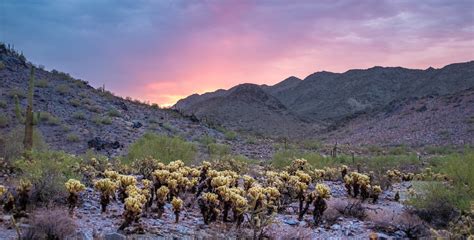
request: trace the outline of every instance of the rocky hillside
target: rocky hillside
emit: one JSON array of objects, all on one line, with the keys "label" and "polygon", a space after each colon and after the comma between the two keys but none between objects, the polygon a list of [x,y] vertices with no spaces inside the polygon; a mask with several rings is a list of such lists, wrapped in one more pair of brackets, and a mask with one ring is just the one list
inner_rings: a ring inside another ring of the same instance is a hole
[{"label": "rocky hillside", "polygon": [[[248,91],[240,96],[234,91],[246,85],[240,85],[231,89],[198,95],[180,100],[174,108],[187,115],[193,115],[199,119],[207,119],[234,129],[245,130],[249,128],[246,119],[252,119],[254,126],[260,126],[256,130],[263,134],[292,136],[288,132],[300,137],[321,137],[336,126],[341,128],[343,123],[348,124],[352,120],[357,119],[361,122],[375,121],[384,126],[384,119],[379,115],[385,115],[392,104],[430,97],[434,101],[442,102],[442,98],[447,95],[453,95],[474,87],[474,61],[471,62],[452,64],[439,69],[430,68],[425,70],[416,70],[397,67],[375,67],[364,70],[350,70],[344,73],[318,72],[311,75],[302,80],[295,77],[291,77],[273,86],[261,86],[253,85],[256,95],[250,96]],[[273,100],[270,102],[258,101],[258,111],[248,111],[248,104],[243,101],[235,102],[238,97],[243,99],[252,99],[256,97],[261,97]],[[437,123],[448,122],[444,117],[452,116],[447,112],[453,112],[448,108],[438,108],[436,119]],[[433,122],[426,122],[418,119],[419,129],[410,128],[408,132],[399,132],[402,136],[429,126],[435,126]],[[411,108],[401,116],[399,112],[390,112],[394,118],[402,118],[409,115],[413,116],[419,112]],[[425,141],[419,136],[414,144],[430,143],[434,141]],[[292,119],[284,124],[280,121],[273,122],[267,119]],[[217,108],[212,103],[217,102],[222,106],[229,104],[233,107]],[[470,118],[469,112],[460,113],[460,119]],[[386,134],[386,130],[382,129],[377,133],[381,135]],[[466,138],[472,142],[472,134]],[[387,145],[396,142],[387,140]],[[364,116],[363,120],[357,116]]]},{"label": "rocky hillside", "polygon": [[[207,126],[195,120],[185,117],[173,110],[163,109],[145,104],[138,101],[115,96],[110,92],[103,89],[95,89],[86,82],[72,77],[67,74],[55,70],[47,71],[40,68],[35,68],[36,87],[34,93],[34,112],[40,112],[40,120],[37,126],[47,144],[54,149],[63,150],[72,153],[83,153],[90,148],[94,148],[103,154],[116,155],[125,153],[128,146],[146,132],[152,132],[172,136],[180,136],[189,141],[197,142],[204,136],[210,136],[220,142],[228,144],[234,149],[240,149],[237,153],[244,154],[258,159],[269,151],[257,150],[261,145],[247,145],[245,141],[239,138],[231,140],[225,139],[223,133]],[[5,144],[10,144],[8,139],[15,138],[21,138],[21,121],[15,112],[16,105],[15,96],[18,97],[20,110],[23,115],[27,102],[27,95],[28,81],[32,64],[27,62],[23,56],[1,44],[0,45],[0,154],[4,151]]]}]

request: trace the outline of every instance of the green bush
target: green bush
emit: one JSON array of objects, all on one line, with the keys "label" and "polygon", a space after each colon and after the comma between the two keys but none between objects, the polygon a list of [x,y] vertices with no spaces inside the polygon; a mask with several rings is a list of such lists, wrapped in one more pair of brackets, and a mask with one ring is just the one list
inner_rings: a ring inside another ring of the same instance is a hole
[{"label": "green bush", "polygon": [[323,144],[319,141],[315,140],[303,140],[301,144],[304,149],[313,150],[317,150],[321,149],[322,145]]},{"label": "green bush", "polygon": [[216,140],[212,137],[208,135],[206,135],[202,136],[202,137],[198,139],[198,142],[206,146],[207,146],[211,144],[216,142]]},{"label": "green bush", "polygon": [[237,137],[237,133],[234,131],[225,131],[224,134],[225,139],[230,140],[235,140]]},{"label": "green bush", "polygon": [[74,119],[81,120],[85,120],[85,114],[82,112],[74,112],[76,113],[72,113],[74,114],[72,115]]},{"label": "green bush", "polygon": [[67,141],[70,142],[79,142],[80,139],[79,136],[73,133],[69,134],[66,137]]},{"label": "green bush", "polygon": [[[5,159],[8,163],[18,158],[23,154],[24,150],[23,142],[24,138],[25,131],[24,130],[24,126],[18,126],[13,129],[9,132],[4,135],[0,135],[0,144],[3,140],[4,146],[0,146],[0,157]],[[33,137],[33,149],[38,150],[43,150],[47,148],[47,146],[42,137],[41,132],[34,128]]]},{"label": "green bush", "polygon": [[111,119],[108,117],[95,116],[92,120],[96,125],[108,125],[112,124],[112,119]]},{"label": "green bush", "polygon": [[120,116],[120,112],[117,110],[113,108],[114,109],[110,109],[108,112],[108,115],[111,117],[118,117]]},{"label": "green bush", "polygon": [[9,120],[8,116],[7,116],[2,113],[0,113],[0,128],[2,128],[7,127],[10,121]]},{"label": "green bush", "polygon": [[208,151],[211,157],[211,158],[218,157],[231,154],[231,150],[230,146],[225,144],[212,143],[207,146],[208,147]]},{"label": "green bush", "polygon": [[73,106],[73,107],[77,107],[81,106],[81,100],[77,98],[72,98],[74,99],[69,100],[69,104]]},{"label": "green bush", "polygon": [[164,163],[168,163],[177,160],[181,160],[188,164],[192,162],[195,158],[196,154],[196,146],[177,137],[171,137],[163,136],[151,133],[146,133],[139,139],[129,147],[127,155],[123,157],[123,163],[129,164],[138,159],[143,159],[147,157],[151,157],[159,160]]},{"label": "green bush", "polygon": [[8,95],[11,98],[15,98],[16,95],[19,99],[23,99],[26,98],[26,94],[25,91],[17,88],[12,88],[14,89],[10,89]]},{"label": "green bush", "polygon": [[55,126],[60,125],[60,119],[52,115],[51,113],[47,112],[40,112],[40,121],[45,122],[46,124]]},{"label": "green bush", "polygon": [[55,89],[56,91],[62,95],[64,95],[69,94],[71,90],[69,86],[70,85],[65,84],[62,84],[58,85]]},{"label": "green bush", "polygon": [[426,146],[424,150],[429,154],[434,155],[443,155],[450,154],[456,152],[454,148],[450,146],[428,146],[427,148]]},{"label": "green bush", "polygon": [[48,86],[48,80],[44,79],[39,79],[41,80],[37,80],[35,83],[35,86],[39,88],[47,88]]},{"label": "green bush", "polygon": [[3,109],[7,108],[7,102],[2,100],[0,100],[0,108],[5,108]]},{"label": "green bush", "polygon": [[468,150],[464,153],[457,153],[435,158],[431,161],[434,171],[448,175],[451,181],[445,183],[433,182],[417,185],[416,190],[420,193],[411,198],[409,202],[416,210],[422,218],[435,224],[443,226],[455,217],[452,213],[456,210],[463,212],[469,212],[474,198],[474,151]]},{"label": "green bush", "polygon": [[49,151],[42,152],[34,151],[32,153],[32,162],[24,159],[16,160],[14,165],[21,173],[20,177],[30,180],[33,185],[32,198],[34,201],[47,202],[61,199],[62,201],[66,195],[64,183],[70,178],[80,179],[77,173],[81,159],[72,155],[63,152]]}]

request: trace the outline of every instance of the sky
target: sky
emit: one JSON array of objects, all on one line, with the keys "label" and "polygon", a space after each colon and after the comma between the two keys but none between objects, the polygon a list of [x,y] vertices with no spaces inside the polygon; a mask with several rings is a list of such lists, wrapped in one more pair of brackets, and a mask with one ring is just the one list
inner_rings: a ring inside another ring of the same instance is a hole
[{"label": "sky", "polygon": [[87,81],[96,88],[105,84],[105,88],[123,97],[128,96],[164,106],[172,105],[179,99],[195,93],[204,93],[222,88],[226,89],[241,83],[274,84],[290,76],[305,77],[317,71],[343,72],[354,68],[363,69],[375,66],[398,66],[423,69],[430,67],[440,67],[452,63],[474,60],[474,0],[297,0],[263,0],[257,1],[235,0],[73,0],[0,0],[0,41],[12,44],[32,62],[39,65],[69,73],[73,76]]}]

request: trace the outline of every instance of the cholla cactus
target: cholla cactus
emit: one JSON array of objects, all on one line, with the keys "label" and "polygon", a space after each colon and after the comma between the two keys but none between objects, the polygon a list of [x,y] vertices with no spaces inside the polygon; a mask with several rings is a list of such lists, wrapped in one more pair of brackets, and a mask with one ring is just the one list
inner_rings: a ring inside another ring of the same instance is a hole
[{"label": "cholla cactus", "polygon": [[341,172],[341,176],[343,180],[346,175],[347,175],[348,171],[348,166],[346,165],[342,165],[340,169],[342,170],[340,170]]},{"label": "cholla cactus", "polygon": [[371,196],[373,199],[373,203],[375,204],[378,199],[380,194],[382,191],[381,187],[378,185],[374,185],[373,187],[372,185],[371,192]]},{"label": "cholla cactus", "polygon": [[164,186],[161,186],[156,192],[156,198],[158,210],[158,218],[162,218],[161,217],[164,211],[164,207],[166,203],[166,200],[170,191],[168,187]]},{"label": "cholla cactus", "polygon": [[317,184],[316,187],[317,196],[315,201],[314,202],[313,219],[316,225],[317,224],[321,221],[322,216],[324,212],[327,208],[327,204],[325,200],[323,199],[328,199],[330,196],[331,191],[330,191],[329,187],[323,184]]},{"label": "cholla cactus", "polygon": [[0,199],[2,199],[3,195],[7,192],[7,188],[3,185],[0,185]]},{"label": "cholla cactus", "polygon": [[79,181],[74,179],[69,179],[65,184],[65,186],[67,190],[69,193],[67,200],[68,201],[70,214],[72,214],[74,209],[76,206],[78,201],[78,197],[79,193],[85,190],[85,186]]},{"label": "cholla cactus", "polygon": [[267,206],[268,212],[268,214],[271,214],[277,210],[279,206],[279,199],[281,194],[280,193],[278,189],[274,187],[268,187],[264,189],[264,194],[265,192]]},{"label": "cholla cactus", "polygon": [[300,170],[296,171],[295,175],[299,178],[299,181],[304,183],[308,185],[311,181],[311,176],[308,174],[302,171],[298,171]]},{"label": "cholla cactus", "polygon": [[114,181],[118,180],[119,176],[119,173],[116,171],[108,170],[106,170],[105,169],[104,174],[105,177],[110,179]]},{"label": "cholla cactus", "polygon": [[137,182],[136,178],[134,176],[124,175],[120,175],[118,179],[119,183],[119,198],[121,202],[124,202],[125,198],[127,198],[126,190],[128,186],[133,185],[135,185]]},{"label": "cholla cactus", "polygon": [[130,191],[130,195],[125,199],[124,204],[125,208],[124,217],[124,221],[119,228],[119,230],[123,230],[127,227],[134,221],[138,222],[140,215],[142,212],[143,206],[146,202],[146,197],[134,191]]},{"label": "cholla cactus", "polygon": [[101,201],[100,199],[101,209],[102,213],[106,212],[107,205],[110,203],[110,197],[116,196],[115,195],[115,191],[117,187],[117,184],[109,178],[104,178],[106,179],[101,179],[96,181],[94,184],[94,188],[99,191],[101,192]]},{"label": "cholla cactus", "polygon": [[218,208],[220,202],[218,199],[218,195],[213,193],[207,193],[201,194],[203,195],[199,198],[198,202],[201,212],[203,216],[203,220],[206,225],[210,223],[211,222],[216,220],[219,213],[220,212]]},{"label": "cholla cactus", "polygon": [[3,200],[4,196],[7,192],[7,188],[3,185],[0,185],[0,205],[4,204],[3,203]]},{"label": "cholla cactus", "polygon": [[19,200],[19,210],[21,211],[25,211],[26,209],[26,207],[29,201],[29,193],[32,187],[32,183],[28,180],[25,179],[21,179],[18,187],[17,188],[19,197],[18,202]]},{"label": "cholla cactus", "polygon": [[288,169],[289,174],[291,175],[295,173],[296,171],[300,170],[304,170],[304,169],[307,164],[307,160],[303,159],[294,159]]},{"label": "cholla cactus", "polygon": [[152,181],[151,181],[147,179],[143,179],[142,182],[143,188],[141,191],[143,195],[147,198],[147,202],[145,205],[145,210],[147,210],[152,205],[153,189],[152,191],[153,186]]},{"label": "cholla cactus", "polygon": [[234,220],[236,221],[237,225],[239,228],[244,219],[244,214],[247,210],[248,203],[246,199],[240,195],[236,194],[233,194],[232,198],[233,208]]},{"label": "cholla cactus", "polygon": [[325,175],[325,170],[319,169],[315,169],[313,173],[314,177],[315,182],[316,181],[320,181],[324,179]]},{"label": "cholla cactus", "polygon": [[243,182],[244,188],[246,191],[250,188],[251,188],[254,183],[255,183],[255,179],[252,177],[248,175],[245,175],[241,178],[243,178]]},{"label": "cholla cactus", "polygon": [[171,202],[173,209],[173,210],[175,214],[175,222],[178,223],[179,221],[179,214],[180,214],[183,203],[183,202],[180,198],[176,198],[175,196]]}]

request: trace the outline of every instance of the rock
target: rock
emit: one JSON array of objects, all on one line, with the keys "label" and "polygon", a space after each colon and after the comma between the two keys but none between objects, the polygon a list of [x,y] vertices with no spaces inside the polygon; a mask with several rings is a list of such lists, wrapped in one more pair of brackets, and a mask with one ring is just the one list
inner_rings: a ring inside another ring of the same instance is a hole
[{"label": "rock", "polygon": [[406,233],[404,231],[400,230],[399,230],[394,233],[397,237],[404,238],[406,237]]},{"label": "rock", "polygon": [[104,235],[104,240],[126,240],[126,236],[119,233],[115,233],[117,232],[113,233],[108,233]]},{"label": "rock", "polygon": [[88,141],[88,146],[89,148],[93,148],[98,151],[108,149],[119,149],[123,148],[123,145],[119,143],[121,142],[115,141],[114,142],[103,140],[99,137],[96,137]]},{"label": "rock", "polygon": [[378,239],[380,240],[391,239],[389,236],[383,233],[377,233]]},{"label": "rock", "polygon": [[141,122],[137,121],[133,121],[132,124],[132,128],[139,128],[143,126],[143,124]]},{"label": "rock", "polygon": [[93,238],[84,233],[85,232],[80,231],[78,232],[77,232],[71,235],[66,237],[65,240],[93,240]]},{"label": "rock", "polygon": [[296,225],[299,223],[295,220],[290,218],[285,218],[287,219],[283,219],[283,222],[289,225]]},{"label": "rock", "polygon": [[336,230],[336,231],[341,229],[341,226],[339,224],[335,224],[331,226],[331,229]]}]

